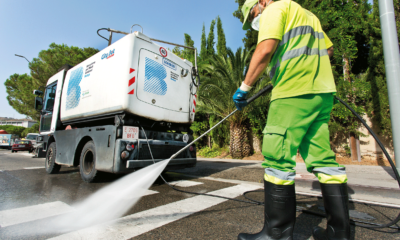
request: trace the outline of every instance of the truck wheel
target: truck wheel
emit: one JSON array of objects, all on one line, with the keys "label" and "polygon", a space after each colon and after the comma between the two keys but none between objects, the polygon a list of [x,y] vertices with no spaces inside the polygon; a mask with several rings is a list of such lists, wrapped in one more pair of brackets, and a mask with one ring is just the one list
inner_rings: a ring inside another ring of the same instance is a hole
[{"label": "truck wheel", "polygon": [[46,172],[50,174],[54,174],[58,173],[61,167],[62,166],[56,163],[55,164],[56,156],[56,143],[54,142],[50,144],[50,145],[47,152],[45,164]]},{"label": "truck wheel", "polygon": [[95,170],[96,162],[96,155],[95,146],[93,141],[88,141],[85,145],[82,150],[80,157],[80,172],[81,176],[84,181],[89,183],[93,182],[98,179],[99,171]]}]

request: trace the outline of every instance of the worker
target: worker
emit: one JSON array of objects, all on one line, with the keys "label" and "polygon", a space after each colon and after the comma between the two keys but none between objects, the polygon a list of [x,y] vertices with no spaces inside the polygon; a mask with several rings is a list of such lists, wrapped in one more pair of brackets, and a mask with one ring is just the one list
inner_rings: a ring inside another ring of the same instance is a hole
[{"label": "worker", "polygon": [[308,171],[314,173],[319,180],[327,216],[327,228],[314,227],[313,232],[314,239],[350,239],[350,228],[348,204],[347,179],[345,167],[336,162],[335,154],[330,147],[328,124],[333,105],[336,88],[329,58],[333,56],[333,44],[322,29],[319,19],[312,13],[291,0],[274,1],[270,0],[246,0],[242,8],[242,12],[244,16],[243,29],[247,30],[251,27],[258,32],[258,43],[251,60],[245,80],[232,97],[238,110],[242,109],[247,105],[246,98],[253,85],[269,65],[269,76],[274,87],[272,91],[271,99],[266,126],[263,131],[263,140],[262,151],[264,158],[262,165],[265,170],[264,179],[265,201],[265,221],[262,231],[256,234],[248,234],[242,233],[237,237],[241,240],[256,239],[293,239],[293,233],[296,215],[295,183],[295,161],[298,149],[305,162]]}]

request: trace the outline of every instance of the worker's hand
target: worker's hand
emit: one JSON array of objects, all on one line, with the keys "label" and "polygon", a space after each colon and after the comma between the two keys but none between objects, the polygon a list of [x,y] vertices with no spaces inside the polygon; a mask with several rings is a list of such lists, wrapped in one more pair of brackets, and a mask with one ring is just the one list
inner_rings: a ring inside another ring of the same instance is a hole
[{"label": "worker's hand", "polygon": [[235,93],[233,96],[233,100],[237,108],[237,109],[241,111],[247,104],[247,100],[246,102],[248,92],[244,91],[239,88]]}]

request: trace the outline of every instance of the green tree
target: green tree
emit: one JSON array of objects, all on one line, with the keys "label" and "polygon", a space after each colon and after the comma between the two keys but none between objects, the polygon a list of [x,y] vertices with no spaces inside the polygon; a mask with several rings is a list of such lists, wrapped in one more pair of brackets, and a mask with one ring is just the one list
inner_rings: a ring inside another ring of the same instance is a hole
[{"label": "green tree", "polygon": [[[199,90],[198,110],[202,112],[222,118],[226,117],[229,114],[236,108],[232,100],[232,95],[240,86],[245,77],[245,71],[248,66],[254,48],[250,50],[239,48],[235,54],[228,48],[226,57],[219,55],[214,55],[210,60],[210,64],[204,67],[210,76],[204,76],[202,84]],[[248,115],[255,105],[251,104],[241,111],[239,111],[228,119],[230,131],[230,153],[233,158],[242,158],[251,154],[250,139],[247,137],[250,130]],[[266,83],[270,79],[262,78],[253,89],[256,91]]]},{"label": "green tree", "polygon": [[90,57],[99,52],[99,50],[90,47],[86,48],[81,48],[73,46],[68,46],[65,44],[60,44],[50,43],[49,49],[40,51],[38,57],[33,59],[29,66],[31,70],[31,75],[39,86],[46,86],[47,80],[52,76],[58,72],[63,65],[68,64],[74,66]]},{"label": "green tree", "polygon": [[39,124],[37,123],[33,125],[29,128],[24,129],[24,131],[22,131],[21,136],[22,137],[26,137],[28,133],[39,133]]},{"label": "green tree", "polygon": [[215,54],[214,45],[215,45],[214,38],[215,40],[214,32],[215,24],[215,20],[212,20],[210,27],[210,29],[207,40],[207,54],[208,56],[212,56]]},{"label": "green tree", "polygon": [[20,74],[13,74],[7,79],[5,83],[7,94],[8,94],[7,99],[10,105],[18,112],[38,121],[40,116],[38,112],[34,109],[34,96],[32,93],[34,89],[38,89],[40,87],[45,87],[48,79],[59,71],[60,67],[66,64],[69,64],[73,66],[83,61],[98,52],[98,50],[93,48],[81,48],[72,46],[70,47],[64,44],[59,45],[52,42],[49,49],[40,51],[38,58],[34,58],[29,65],[31,72],[30,76],[26,74],[18,75]]},{"label": "green tree", "polygon": [[[193,63],[194,65],[195,59],[194,50],[185,48],[181,49],[181,48],[176,46],[172,51],[174,54],[184,59],[186,59]],[[185,33],[184,36],[184,45],[190,47],[194,47],[194,42],[189,34]]]},{"label": "green tree", "polygon": [[34,120],[39,121],[40,116],[38,112],[34,108],[34,101],[35,97],[33,94],[33,89],[37,89],[39,86],[35,80],[30,76],[26,74],[18,75],[20,74],[13,74],[5,81],[4,85],[5,85],[8,96],[6,97],[9,104],[12,107],[19,113],[28,116]]},{"label": "green tree", "polygon": [[[220,149],[224,146],[229,145],[229,131],[230,125],[229,127],[229,122],[223,122],[216,128],[212,131],[210,132],[210,136],[213,144],[216,144]],[[214,126],[223,119],[219,116],[212,114],[213,115],[209,115],[209,126],[210,128]]]},{"label": "green tree", "polygon": [[[245,38],[242,40],[244,44],[245,48],[250,49],[255,46],[257,45],[258,39],[258,31],[256,31],[251,28],[250,29],[246,31]],[[239,19],[242,24],[244,20],[244,18],[241,9],[244,4],[246,0],[235,0],[236,3],[238,3],[238,8],[233,14],[233,16]],[[240,29],[237,30],[240,31]]]},{"label": "green tree", "polygon": [[[199,136],[205,132],[210,128],[209,126],[208,115],[199,110],[199,108],[197,108],[196,111],[195,120],[192,124],[190,128],[193,132],[193,134],[194,138],[198,138]],[[208,140],[207,138],[203,138],[198,141],[195,144],[198,150],[206,146],[207,146]]]},{"label": "green tree", "polygon": [[201,45],[200,56],[201,60],[205,60],[207,57],[207,41],[206,39],[205,26],[203,22],[203,26],[201,38]]},{"label": "green tree", "polygon": [[0,129],[3,130],[4,130],[9,134],[15,134],[21,137],[22,137],[22,132],[26,129],[25,127],[9,125],[0,125]]},{"label": "green tree", "polygon": [[[375,0],[373,4],[372,12],[370,20],[371,26],[370,36],[371,36],[370,42],[369,61],[368,81],[371,83],[371,91],[370,93],[372,97],[371,106],[369,114],[373,121],[379,128],[382,134],[388,138],[392,138],[392,130],[391,125],[389,103],[387,87],[386,76],[383,52],[383,48],[379,12],[379,5],[377,0]],[[400,40],[400,0],[393,0],[394,5],[398,37]]]},{"label": "green tree", "polygon": [[[194,54],[194,50],[185,48],[184,50],[183,48],[183,54],[184,58],[188,60],[194,64],[195,60]],[[191,47],[194,47],[194,41],[192,40],[190,35],[185,33],[185,42],[184,40],[185,46]]]},{"label": "green tree", "polygon": [[217,32],[218,36],[217,47],[217,54],[219,55],[226,56],[227,52],[226,47],[226,41],[225,34],[223,29],[222,22],[219,16],[218,15],[217,22]]}]

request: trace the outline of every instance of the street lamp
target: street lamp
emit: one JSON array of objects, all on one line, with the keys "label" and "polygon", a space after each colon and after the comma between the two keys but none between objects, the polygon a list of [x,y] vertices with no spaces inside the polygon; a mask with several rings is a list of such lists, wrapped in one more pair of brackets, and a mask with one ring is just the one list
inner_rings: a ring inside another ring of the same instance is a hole
[{"label": "street lamp", "polygon": [[26,57],[16,54],[14,55],[18,57],[25,58],[30,64],[30,62]]}]

